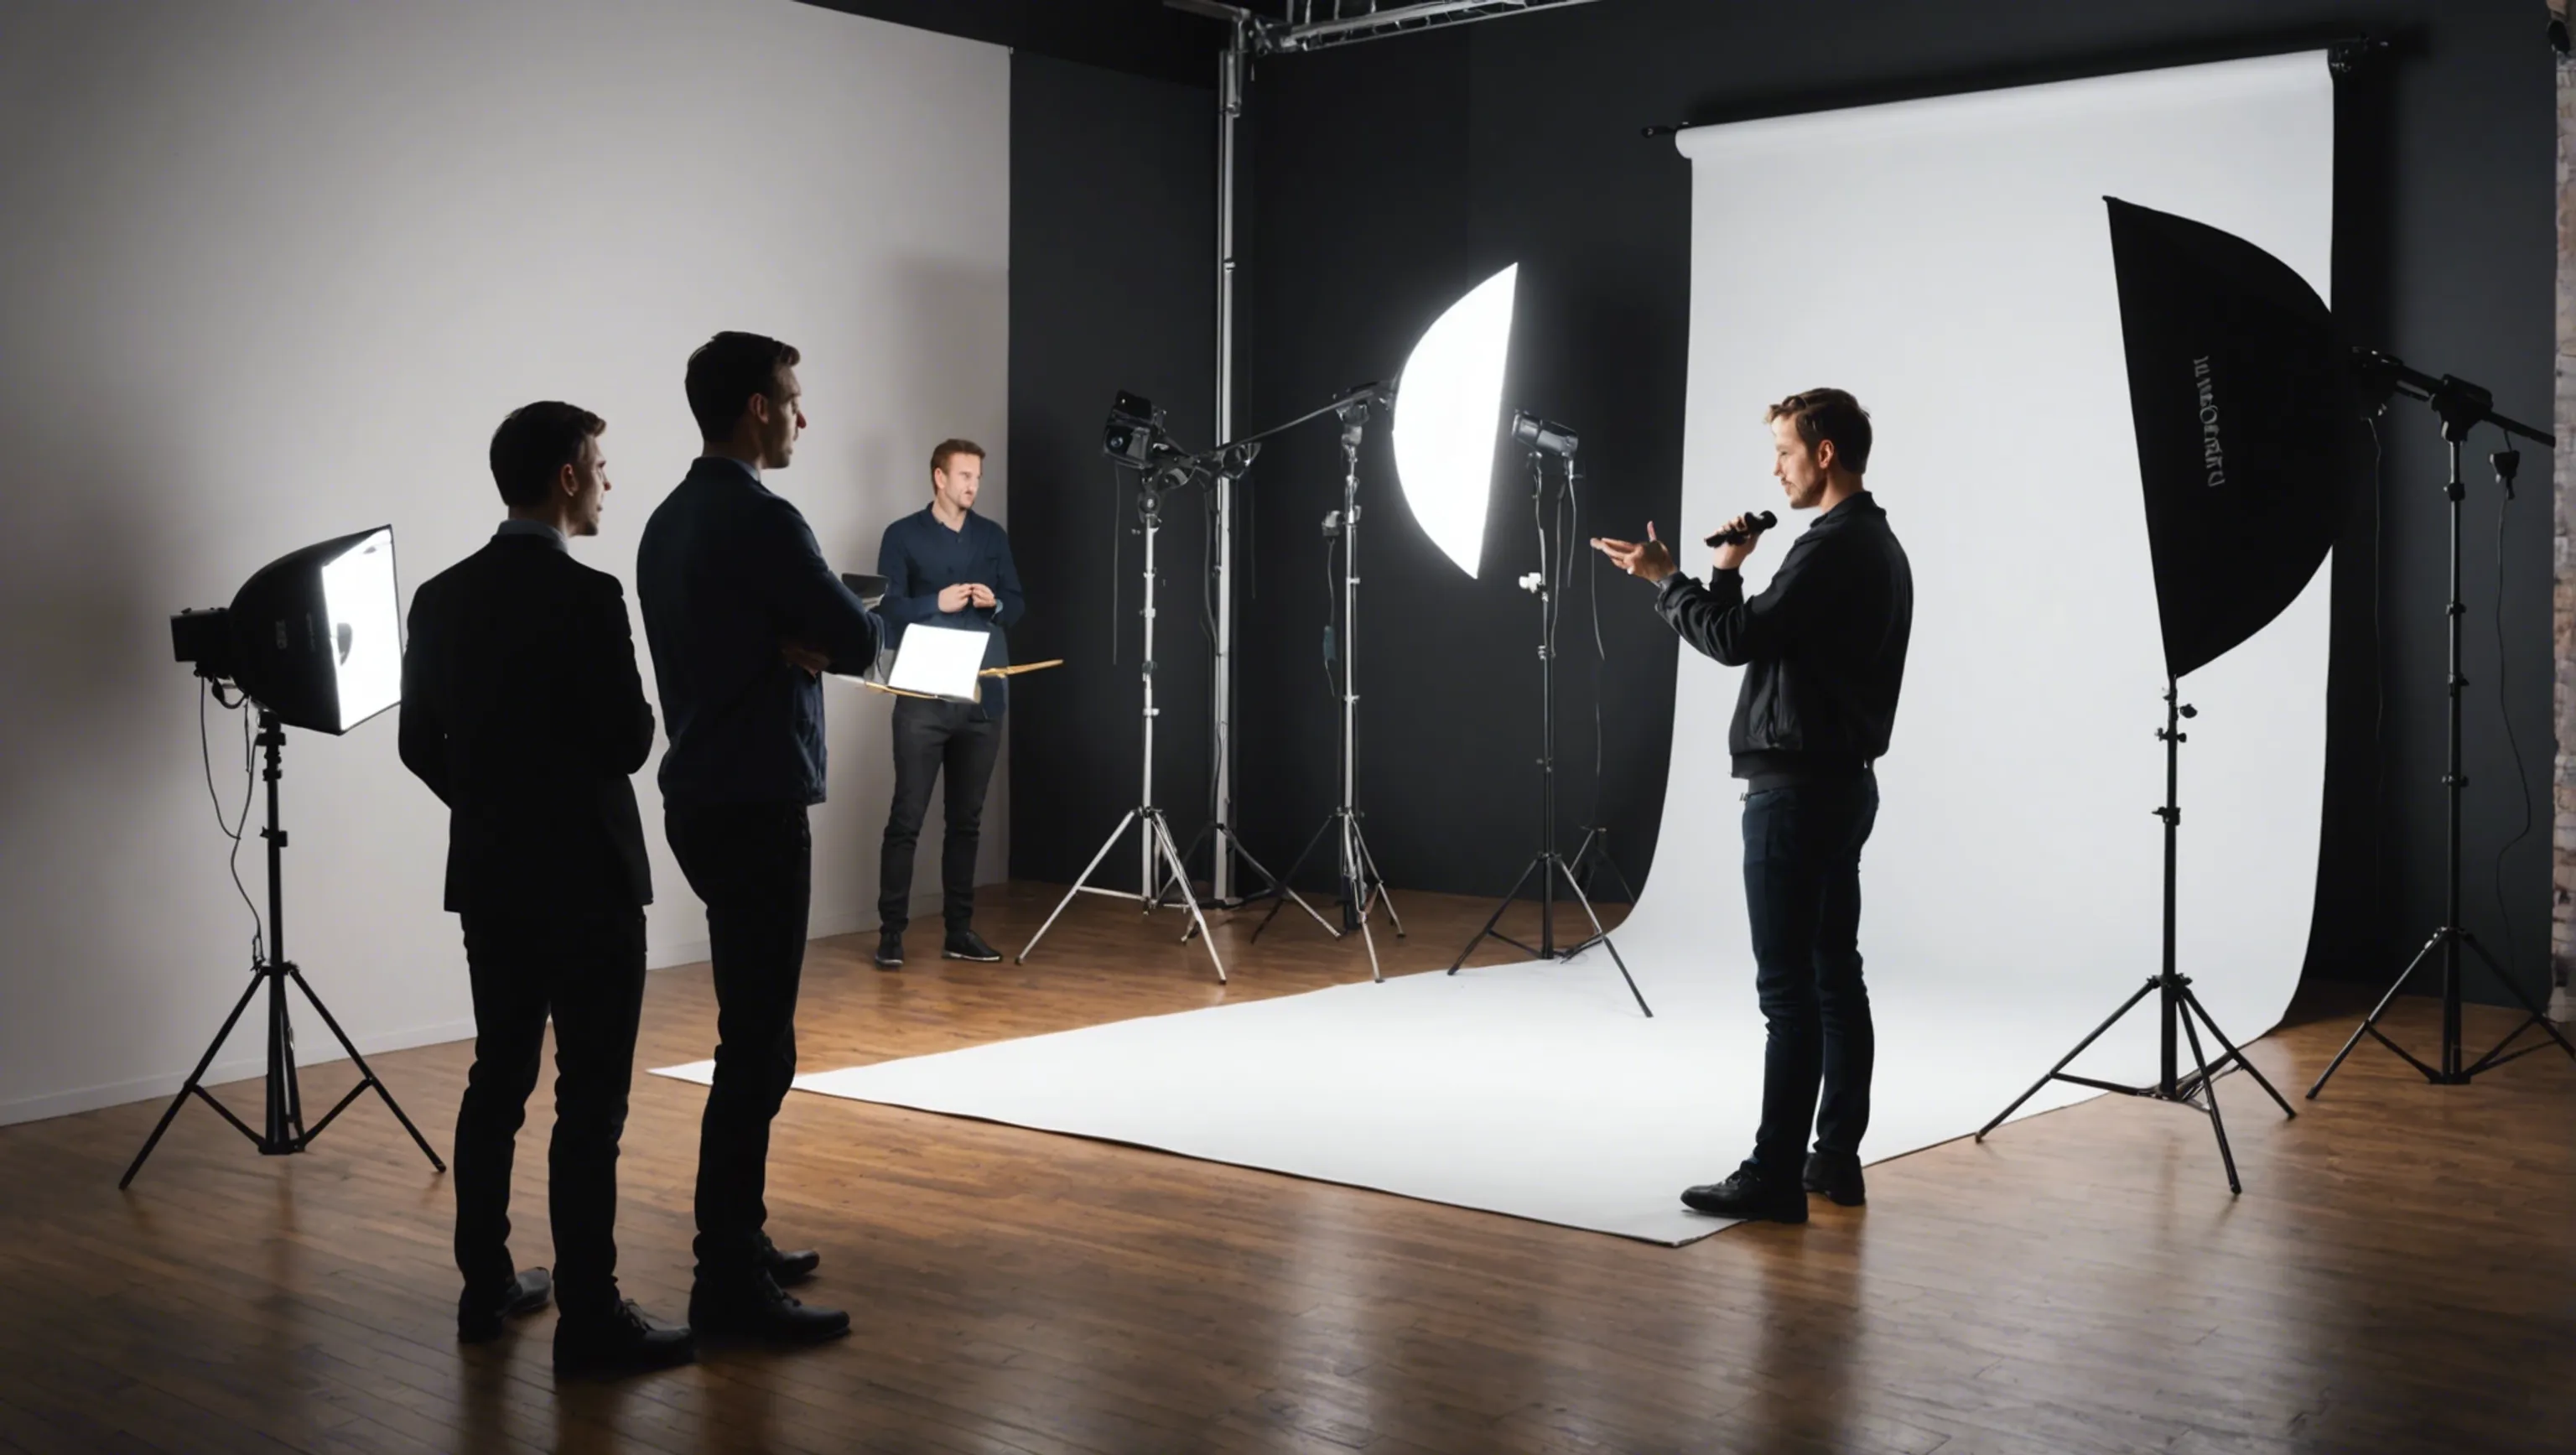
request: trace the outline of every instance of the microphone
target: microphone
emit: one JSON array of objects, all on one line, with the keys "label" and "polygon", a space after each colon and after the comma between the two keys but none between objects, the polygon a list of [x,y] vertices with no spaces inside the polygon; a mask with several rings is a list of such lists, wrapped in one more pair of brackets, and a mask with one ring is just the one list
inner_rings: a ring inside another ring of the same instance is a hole
[{"label": "microphone", "polygon": [[1749,526],[1744,530],[1723,529],[1705,538],[1705,544],[1712,547],[1741,544],[1776,526],[1778,522],[1776,515],[1768,511],[1752,513],[1748,518]]}]

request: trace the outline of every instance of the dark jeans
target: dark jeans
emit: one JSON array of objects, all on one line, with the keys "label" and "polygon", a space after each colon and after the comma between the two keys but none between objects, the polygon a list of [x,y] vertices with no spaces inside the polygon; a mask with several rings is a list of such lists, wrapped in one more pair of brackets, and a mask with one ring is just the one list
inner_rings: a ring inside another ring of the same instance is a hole
[{"label": "dark jeans", "polygon": [[945,839],[942,860],[943,917],[949,930],[971,926],[974,910],[974,879],[983,806],[1001,740],[1001,725],[973,704],[899,697],[894,708],[892,739],[896,776],[893,800],[881,847],[880,926],[899,932],[908,925],[910,895],[917,846],[935,780],[945,772]]},{"label": "dark jeans", "polygon": [[1880,801],[1873,776],[1795,784],[1747,795],[1743,817],[1745,882],[1760,1004],[1768,1025],[1762,1116],[1752,1165],[1765,1176],[1799,1177],[1811,1124],[1817,1152],[1854,1155],[1868,1124],[1874,1036],[1857,939],[1860,911],[1859,864]]},{"label": "dark jeans", "polygon": [[665,830],[687,880],[706,905],[718,1023],[713,1079],[702,1119],[700,1157],[695,1192],[697,1278],[703,1283],[745,1282],[757,1274],[766,1216],[765,1171],[771,1125],[796,1071],[794,1016],[806,943],[810,900],[811,838],[806,808],[799,803],[668,807]]},{"label": "dark jeans", "polygon": [[457,1214],[453,1249],[469,1287],[496,1288],[514,1275],[508,1211],[517,1133],[540,1073],[544,1032],[551,1014],[556,1036],[556,1112],[549,1153],[549,1205],[559,1305],[567,1316],[607,1316],[618,1308],[614,1232],[617,1159],[625,1121],[644,979],[644,931],[639,909],[619,913],[530,918],[467,915],[463,923],[476,1024],[475,1056],[458,1115],[453,1164]]}]

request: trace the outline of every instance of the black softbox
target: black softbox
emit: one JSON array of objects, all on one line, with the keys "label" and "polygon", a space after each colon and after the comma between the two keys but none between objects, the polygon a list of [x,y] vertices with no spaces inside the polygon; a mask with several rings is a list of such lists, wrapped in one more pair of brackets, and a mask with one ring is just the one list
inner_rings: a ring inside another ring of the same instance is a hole
[{"label": "black softbox", "polygon": [[2295,270],[2251,244],[2207,225],[2107,198],[2135,431],[2168,675],[2181,677],[2250,638],[2296,599],[2323,560],[2338,530],[2359,411],[2329,309]]}]

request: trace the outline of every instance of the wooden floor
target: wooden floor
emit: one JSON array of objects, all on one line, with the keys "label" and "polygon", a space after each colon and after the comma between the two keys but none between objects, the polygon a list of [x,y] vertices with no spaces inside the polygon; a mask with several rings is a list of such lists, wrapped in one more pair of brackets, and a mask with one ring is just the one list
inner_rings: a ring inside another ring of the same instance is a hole
[{"label": "wooden floor", "polygon": [[[2469,1088],[2431,1088],[2385,1053],[2366,1049],[2294,1124],[2260,1114],[2243,1079],[2226,1081],[2248,1192],[2229,1198],[2201,1118],[2110,1097],[1873,1168],[1867,1209],[1827,1208],[1806,1227],[1744,1226],[1678,1250],[1126,1148],[817,1097],[790,1096],[772,1157],[772,1228],[827,1257],[810,1299],[852,1309],[854,1337],[802,1354],[720,1351],[696,1367],[613,1386],[554,1387],[545,1314],[493,1347],[453,1344],[449,1193],[375,1104],[359,1105],[304,1157],[262,1160],[203,1107],[190,1107],[129,1195],[113,1184],[159,1109],[149,1104],[0,1131],[0,1451],[1263,1451],[2238,1452],[2576,1452],[2576,1065],[2535,1055]],[[807,961],[802,1060],[820,1068],[1344,982],[1366,975],[1358,950],[1284,917],[1257,947],[1226,927],[1234,985],[1117,904],[1086,900],[1027,967],[924,963],[893,976],[868,967],[861,940],[826,942]],[[639,1074],[624,1158],[624,1287],[665,1316],[683,1309],[699,1088]],[[652,977],[639,1068],[705,1056],[714,1012],[702,966]],[[380,1057],[378,1070],[443,1148],[469,1056],[461,1043]],[[1443,964],[1482,912],[1471,901],[1404,896],[1413,934],[1390,968]],[[2254,1057],[2285,1086],[2306,1086],[2350,1022],[2342,1008],[2261,1042]],[[518,1257],[546,1263],[539,1138],[522,1139]],[[986,932],[1015,948],[1054,896],[1021,886],[987,899]],[[309,1077],[317,1096],[350,1081],[336,1066]],[[1711,1148],[1712,1177],[1741,1149]]]}]

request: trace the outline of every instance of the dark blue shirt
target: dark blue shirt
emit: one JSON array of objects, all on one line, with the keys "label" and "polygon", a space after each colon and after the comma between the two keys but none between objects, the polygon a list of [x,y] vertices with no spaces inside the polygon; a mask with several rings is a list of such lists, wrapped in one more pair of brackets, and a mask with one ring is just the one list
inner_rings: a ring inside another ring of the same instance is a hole
[{"label": "dark blue shirt", "polygon": [[[1024,615],[1024,599],[1005,528],[969,510],[959,529],[951,530],[927,507],[890,524],[883,535],[877,572],[889,583],[879,609],[898,646],[904,628],[917,622],[958,629],[987,629],[986,668],[1009,665],[1006,630]],[[942,614],[936,600],[942,589],[956,584],[982,584],[993,592],[997,605]],[[999,719],[1008,707],[1008,678],[996,677],[981,681],[981,704],[986,716]]]},{"label": "dark blue shirt", "polygon": [[638,590],[670,745],[658,772],[666,805],[790,802],[810,805],[824,801],[826,760],[822,684],[780,655],[791,640],[829,656],[834,672],[861,673],[875,661],[884,626],[832,572],[800,510],[766,489],[750,466],[726,458],[702,457],[648,521],[638,552]]}]

